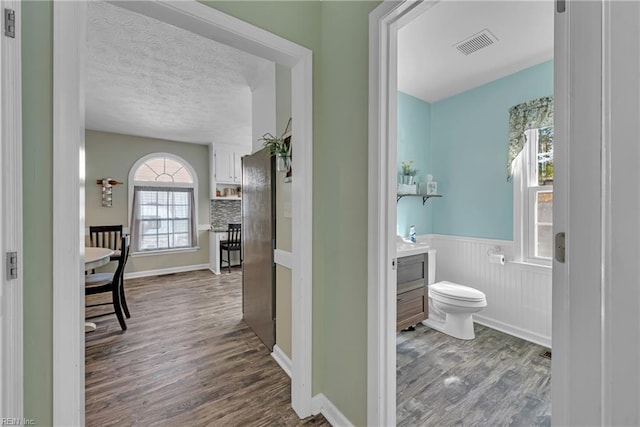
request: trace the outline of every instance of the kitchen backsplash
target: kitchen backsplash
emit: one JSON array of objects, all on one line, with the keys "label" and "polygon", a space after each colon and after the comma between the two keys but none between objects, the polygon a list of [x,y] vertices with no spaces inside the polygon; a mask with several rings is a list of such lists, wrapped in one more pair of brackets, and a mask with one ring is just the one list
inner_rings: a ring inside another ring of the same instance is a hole
[{"label": "kitchen backsplash", "polygon": [[210,211],[210,221],[213,230],[226,230],[229,223],[241,223],[241,200],[211,200]]}]

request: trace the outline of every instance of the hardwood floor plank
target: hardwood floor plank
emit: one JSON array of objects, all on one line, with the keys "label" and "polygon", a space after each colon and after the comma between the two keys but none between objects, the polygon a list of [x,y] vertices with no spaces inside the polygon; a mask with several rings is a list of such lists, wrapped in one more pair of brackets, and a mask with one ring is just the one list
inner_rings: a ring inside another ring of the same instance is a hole
[{"label": "hardwood floor plank", "polygon": [[[132,316],[127,320],[128,330],[123,334],[114,315],[97,318],[97,331],[86,335],[85,358],[86,408],[86,425],[91,426],[121,426],[125,425],[164,426],[266,426],[329,425],[321,415],[301,421],[290,407],[290,380],[272,358],[266,348],[242,320],[241,273],[236,268],[231,274],[213,275],[209,270],[130,280],[126,281],[127,300]],[[87,316],[111,310],[107,307],[87,309]],[[91,296],[91,303],[108,301],[108,295]]]},{"label": "hardwood floor plank", "polygon": [[414,331],[398,333],[397,341],[397,426],[450,426],[454,425],[471,426],[515,426],[550,425],[550,371],[551,361],[540,356],[543,347],[476,324],[476,339],[468,341],[459,340],[420,325]]}]

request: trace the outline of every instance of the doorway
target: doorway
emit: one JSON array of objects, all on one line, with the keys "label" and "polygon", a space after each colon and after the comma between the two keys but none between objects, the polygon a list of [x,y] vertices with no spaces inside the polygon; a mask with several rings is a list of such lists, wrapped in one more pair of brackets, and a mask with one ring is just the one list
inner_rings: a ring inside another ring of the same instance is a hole
[{"label": "doorway", "polygon": [[[637,134],[637,104],[637,50],[630,57],[626,49],[618,49],[630,35],[637,41],[639,5],[622,2],[557,2],[554,17],[555,37],[554,70],[556,161],[555,179],[554,232],[564,232],[566,257],[553,258],[553,386],[552,390],[553,422],[564,425],[605,424],[634,424],[638,423],[637,352],[638,322],[629,323],[629,318],[637,319],[637,273],[626,270],[612,257],[614,239],[630,251],[615,251],[637,269],[637,257],[639,252],[637,191],[625,202],[613,199],[617,170],[610,161],[614,158],[637,162],[637,144],[626,143],[623,135]],[[388,326],[396,320],[389,285],[394,279],[395,254],[389,250],[393,237],[388,233],[395,225],[392,197],[396,189],[387,183],[395,171],[395,117],[391,112],[396,112],[395,73],[397,31],[420,7],[427,9],[434,3],[416,5],[404,3],[398,5],[382,5],[370,15],[370,96],[370,165],[369,217],[371,242],[369,248],[369,382],[368,421],[372,424],[395,425],[395,380],[394,333]],[[634,114],[613,114],[615,107],[630,104]],[[617,178],[619,189],[636,180]],[[625,220],[623,204],[633,214],[634,220]],[[613,342],[628,350],[614,352]],[[622,277],[632,278],[634,285],[629,287]],[[630,305],[622,303],[625,297],[635,301]],[[623,95],[630,88],[632,96]]]},{"label": "doorway", "polygon": [[[397,155],[398,192],[396,233],[398,241],[397,262],[398,316],[397,401],[397,425],[413,422],[420,424],[450,424],[461,418],[472,424],[480,422],[497,423],[516,417],[524,424],[550,422],[550,359],[539,356],[551,346],[551,273],[553,168],[553,3],[448,2],[443,0],[398,30]],[[427,273],[418,284],[409,273],[415,256],[428,257]],[[480,389],[498,403],[485,413],[476,393]],[[520,128],[537,130],[521,146],[525,148],[510,162],[525,134],[518,134]],[[536,241],[535,251],[520,242],[527,236],[519,230],[531,231],[531,244]],[[456,414],[440,411],[451,400],[458,402]],[[530,379],[517,381],[519,387],[504,386],[506,377]],[[493,350],[503,345],[506,350],[500,364]],[[447,294],[447,306],[435,295],[436,290]],[[475,375],[481,366],[485,377],[480,381]],[[531,224],[518,216],[531,213]],[[413,302],[420,303],[413,312],[409,307]],[[405,331],[406,325],[415,325],[415,330]],[[516,369],[527,365],[527,372]],[[527,260],[526,273],[521,262]],[[449,297],[461,302],[456,306]]]},{"label": "doorway", "polygon": [[[84,382],[83,365],[84,333],[79,326],[83,323],[84,297],[81,290],[84,224],[83,206],[85,178],[73,171],[83,171],[84,159],[83,77],[81,63],[83,65],[86,6],[83,2],[56,3],[54,10],[54,122],[54,180],[62,180],[80,191],[54,194],[54,365],[54,423],[65,425],[82,425],[84,409]],[[291,397],[292,407],[301,418],[311,415],[311,222],[312,197],[311,176],[312,171],[311,76],[311,52],[306,49],[196,2],[183,2],[174,4],[143,2],[122,4],[126,8],[233,46],[291,68],[292,72],[292,139],[297,142],[292,167],[298,171],[292,185],[292,232],[294,245],[291,252],[293,285],[292,303],[292,388]],[[69,235],[77,235],[79,239],[64,239]]]}]

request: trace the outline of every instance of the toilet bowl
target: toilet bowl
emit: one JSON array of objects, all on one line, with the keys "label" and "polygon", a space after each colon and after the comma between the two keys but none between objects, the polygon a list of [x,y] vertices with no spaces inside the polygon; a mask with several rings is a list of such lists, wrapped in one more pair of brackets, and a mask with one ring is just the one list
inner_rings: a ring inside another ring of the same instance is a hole
[{"label": "toilet bowl", "polygon": [[483,292],[470,287],[447,281],[442,281],[435,283],[435,250],[429,250],[428,255],[428,283],[429,317],[421,323],[427,326],[456,338],[468,340],[475,338],[472,314],[487,306],[486,296]]}]

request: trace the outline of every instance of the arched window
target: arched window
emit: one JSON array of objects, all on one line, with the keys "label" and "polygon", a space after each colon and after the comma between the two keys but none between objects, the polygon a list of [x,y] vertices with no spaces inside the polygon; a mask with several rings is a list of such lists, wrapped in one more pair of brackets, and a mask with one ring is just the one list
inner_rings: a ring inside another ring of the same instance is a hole
[{"label": "arched window", "polygon": [[129,188],[131,221],[130,225],[132,252],[146,252],[193,248],[197,246],[197,205],[197,176],[194,170],[185,160],[168,153],[154,153],[139,159],[132,168],[129,175]]}]

